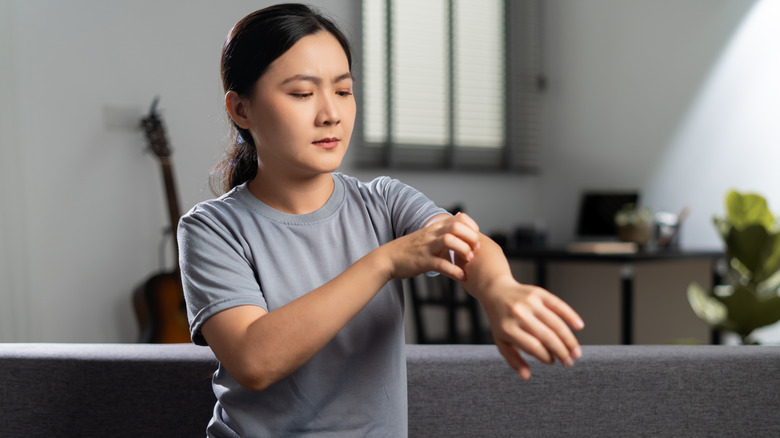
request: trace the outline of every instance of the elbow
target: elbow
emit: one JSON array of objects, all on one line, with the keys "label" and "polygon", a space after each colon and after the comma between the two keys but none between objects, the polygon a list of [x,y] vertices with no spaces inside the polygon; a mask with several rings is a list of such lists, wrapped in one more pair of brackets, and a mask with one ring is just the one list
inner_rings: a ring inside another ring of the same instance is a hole
[{"label": "elbow", "polygon": [[242,368],[234,373],[227,369],[228,373],[244,388],[252,392],[260,392],[265,390],[283,378],[283,374],[272,369],[253,364]]},{"label": "elbow", "polygon": [[258,378],[251,379],[247,379],[237,380],[240,385],[246,389],[251,392],[261,392],[265,390],[273,384],[274,382],[268,379]]}]

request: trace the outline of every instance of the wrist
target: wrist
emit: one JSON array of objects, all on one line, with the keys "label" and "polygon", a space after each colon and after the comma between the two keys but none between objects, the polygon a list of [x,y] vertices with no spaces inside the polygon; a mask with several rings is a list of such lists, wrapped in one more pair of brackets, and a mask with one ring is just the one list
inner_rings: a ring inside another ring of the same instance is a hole
[{"label": "wrist", "polygon": [[363,259],[372,273],[373,271],[384,284],[388,282],[395,276],[393,275],[392,262],[387,251],[386,245],[382,245],[367,254]]},{"label": "wrist", "polygon": [[501,275],[489,276],[484,276],[477,281],[475,281],[473,285],[464,285],[467,289],[479,302],[483,304],[487,301],[492,299],[504,292],[518,283],[511,274],[499,274]]}]

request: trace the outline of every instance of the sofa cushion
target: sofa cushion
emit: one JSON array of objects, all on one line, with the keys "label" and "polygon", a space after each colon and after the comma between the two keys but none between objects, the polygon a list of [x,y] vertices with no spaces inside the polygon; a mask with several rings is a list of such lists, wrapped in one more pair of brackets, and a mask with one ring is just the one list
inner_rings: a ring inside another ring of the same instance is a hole
[{"label": "sofa cushion", "polygon": [[780,436],[780,347],[740,346],[583,346],[583,358],[570,368],[531,361],[533,377],[525,383],[503,361],[495,346],[453,346],[411,346],[407,349],[409,374],[409,437],[603,437],[673,436],[677,437],[758,436]]},{"label": "sofa cushion", "polygon": [[86,437],[203,437],[215,400],[211,387],[210,375],[216,368],[216,362],[210,349],[187,344],[163,345],[137,344],[3,344],[0,350],[0,404],[0,437],[46,437],[63,436]]}]

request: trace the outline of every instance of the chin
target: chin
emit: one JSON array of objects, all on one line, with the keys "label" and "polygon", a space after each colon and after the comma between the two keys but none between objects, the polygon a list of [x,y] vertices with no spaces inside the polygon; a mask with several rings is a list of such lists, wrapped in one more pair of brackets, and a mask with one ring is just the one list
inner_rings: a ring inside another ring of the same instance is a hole
[{"label": "chin", "polygon": [[331,160],[329,160],[325,163],[323,167],[328,169],[327,172],[332,172],[337,170],[341,167],[343,160],[344,155],[342,153],[338,158],[334,157],[333,156]]}]

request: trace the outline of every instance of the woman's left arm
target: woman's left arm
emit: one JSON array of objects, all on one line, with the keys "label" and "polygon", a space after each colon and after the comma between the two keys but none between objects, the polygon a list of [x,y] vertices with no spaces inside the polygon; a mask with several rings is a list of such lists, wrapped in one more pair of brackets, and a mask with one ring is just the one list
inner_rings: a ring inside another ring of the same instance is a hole
[{"label": "woman's left arm", "polygon": [[520,354],[521,350],[547,364],[553,364],[556,359],[568,367],[581,356],[581,348],[571,329],[580,330],[585,326],[582,318],[564,301],[543,288],[522,284],[515,280],[503,251],[494,241],[480,233],[478,249],[472,260],[464,264],[466,279],[460,282],[466,290],[479,301],[487,313],[494,341],[507,362],[525,381],[531,377],[530,367]]}]

